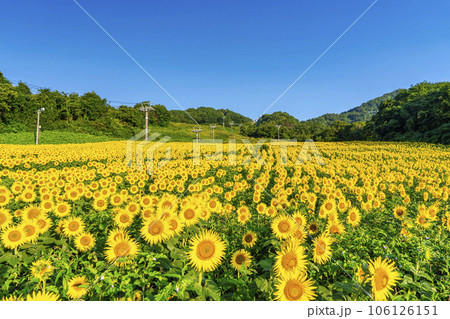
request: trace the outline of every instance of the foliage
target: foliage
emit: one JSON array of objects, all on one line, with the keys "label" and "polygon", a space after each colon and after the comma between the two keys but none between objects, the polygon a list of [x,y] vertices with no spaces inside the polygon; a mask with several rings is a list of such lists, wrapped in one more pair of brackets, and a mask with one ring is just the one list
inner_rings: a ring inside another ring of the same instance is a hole
[{"label": "foliage", "polygon": [[[230,122],[234,122],[235,124],[248,123],[253,121],[251,119],[240,114],[226,109],[216,109],[209,107],[202,107],[195,108],[189,108],[185,110],[170,110],[171,120],[173,122],[182,123],[186,123],[195,124],[194,119],[199,124],[224,124],[228,127]],[[223,118],[225,115],[225,119]]]},{"label": "foliage", "polygon": [[450,144],[450,82],[432,83],[424,82],[405,90],[401,90],[395,98],[384,102],[380,105],[379,111],[372,120],[375,126],[375,138],[382,140],[392,140],[401,141],[408,140],[421,141],[435,143]]}]

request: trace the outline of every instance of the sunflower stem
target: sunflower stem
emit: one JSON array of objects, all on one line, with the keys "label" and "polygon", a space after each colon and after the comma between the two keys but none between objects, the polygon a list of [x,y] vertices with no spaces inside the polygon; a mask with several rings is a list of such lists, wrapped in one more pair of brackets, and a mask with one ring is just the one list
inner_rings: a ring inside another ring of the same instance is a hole
[{"label": "sunflower stem", "polygon": [[199,275],[199,283],[200,287],[202,283],[202,274],[204,273],[200,272]]}]

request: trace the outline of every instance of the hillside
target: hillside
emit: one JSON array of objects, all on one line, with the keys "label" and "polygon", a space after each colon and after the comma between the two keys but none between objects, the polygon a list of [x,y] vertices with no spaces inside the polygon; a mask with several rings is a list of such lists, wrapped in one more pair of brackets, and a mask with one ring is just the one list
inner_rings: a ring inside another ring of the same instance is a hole
[{"label": "hillside", "polygon": [[341,121],[349,123],[360,122],[358,121],[364,122],[368,121],[373,116],[373,112],[377,112],[379,105],[386,100],[394,98],[399,92],[401,90],[396,90],[386,94],[363,103],[359,106],[353,108],[347,111],[338,114],[334,113],[328,113],[318,117],[309,120],[307,121],[312,121],[327,125],[332,125],[336,121]]},{"label": "hillside", "polygon": [[192,119],[193,118],[200,124],[209,124],[213,123],[222,124],[224,123],[228,126],[231,121],[237,124],[244,123],[249,123],[253,121],[251,119],[240,114],[227,109],[215,109],[211,107],[206,107],[202,106],[197,108],[189,108],[185,111],[181,110],[170,110],[170,121],[178,123],[183,123],[196,124]]}]

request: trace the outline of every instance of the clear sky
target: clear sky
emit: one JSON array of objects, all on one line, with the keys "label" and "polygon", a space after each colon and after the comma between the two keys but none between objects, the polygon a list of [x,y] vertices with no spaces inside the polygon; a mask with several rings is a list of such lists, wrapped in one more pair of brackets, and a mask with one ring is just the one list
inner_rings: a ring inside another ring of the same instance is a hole
[{"label": "clear sky", "polygon": [[[284,0],[280,1],[252,0],[193,0],[149,1],[77,0],[184,108],[203,106],[230,109],[255,119],[375,0]],[[422,81],[450,81],[450,0],[379,0],[365,16],[284,96],[268,112],[285,111],[302,120],[330,112],[339,113],[397,88],[405,88]],[[18,1],[2,1],[0,12],[0,70],[9,79],[67,92],[85,93],[92,90],[111,101],[137,102],[147,100],[166,105],[170,110],[179,108],[72,0],[22,0]]]}]

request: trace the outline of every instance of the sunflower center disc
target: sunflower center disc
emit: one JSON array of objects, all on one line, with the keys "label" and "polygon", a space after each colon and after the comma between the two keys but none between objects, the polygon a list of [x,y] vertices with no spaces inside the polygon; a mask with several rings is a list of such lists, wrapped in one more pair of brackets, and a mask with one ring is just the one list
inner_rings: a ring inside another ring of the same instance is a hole
[{"label": "sunflower center disc", "polygon": [[279,231],[283,233],[288,232],[290,227],[289,223],[285,221],[281,221],[278,226]]},{"label": "sunflower center disc", "polygon": [[284,289],[284,293],[287,299],[290,300],[299,300],[303,293],[303,289],[300,283],[296,280],[291,280],[287,282],[285,287]]},{"label": "sunflower center disc", "polygon": [[374,277],[375,283],[375,287],[377,291],[382,290],[387,286],[389,279],[389,278],[386,271],[383,269],[376,269],[375,272]]},{"label": "sunflower center disc", "polygon": [[118,244],[114,247],[114,252],[117,257],[123,257],[128,255],[128,253],[130,246],[126,243],[123,242]]},{"label": "sunflower center disc", "polygon": [[79,226],[78,222],[73,222],[69,223],[68,227],[70,231],[74,231],[78,230]]},{"label": "sunflower center disc", "polygon": [[163,226],[161,221],[157,220],[154,224],[150,226],[148,232],[153,236],[161,234],[163,230]]},{"label": "sunflower center disc", "polygon": [[252,239],[252,235],[246,235],[245,238],[245,242],[250,243],[251,243],[253,238]]},{"label": "sunflower center disc", "polygon": [[169,226],[170,230],[174,231],[172,230],[175,230],[177,228],[178,224],[176,221],[176,220],[171,219],[169,223],[170,227]]},{"label": "sunflower center disc", "polygon": [[351,213],[350,218],[353,222],[354,221],[356,220],[356,214],[355,213]]},{"label": "sunflower center disc", "polygon": [[296,267],[297,265],[297,259],[295,253],[291,252],[290,252],[289,253],[283,256],[281,262],[284,269],[289,270],[290,270]]},{"label": "sunflower center disc", "polygon": [[15,230],[13,231],[12,231],[8,234],[8,238],[11,242],[15,242],[20,240],[21,236],[20,232]]},{"label": "sunflower center disc", "polygon": [[0,225],[4,223],[6,220],[6,216],[2,214],[0,214]]},{"label": "sunflower center disc", "polygon": [[129,216],[127,215],[121,215],[120,220],[122,223],[127,223],[129,220]]},{"label": "sunflower center disc", "polygon": [[321,255],[325,253],[326,247],[326,243],[322,241],[318,241],[317,243],[316,252],[317,255]]},{"label": "sunflower center disc", "polygon": [[184,213],[185,218],[187,219],[191,219],[195,216],[195,212],[191,209],[187,209]]},{"label": "sunflower center disc", "polygon": [[236,260],[235,260],[238,265],[243,265],[241,264],[245,261],[245,257],[241,254],[239,254],[236,258]]},{"label": "sunflower center disc", "polygon": [[86,236],[82,237],[80,241],[82,245],[86,246],[90,244],[90,238]]},{"label": "sunflower center disc", "polygon": [[214,244],[210,241],[206,240],[208,241],[203,241],[198,244],[196,252],[197,257],[202,260],[206,260],[210,258],[214,255],[215,249],[215,248]]}]

